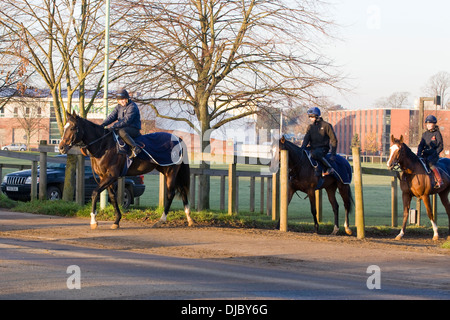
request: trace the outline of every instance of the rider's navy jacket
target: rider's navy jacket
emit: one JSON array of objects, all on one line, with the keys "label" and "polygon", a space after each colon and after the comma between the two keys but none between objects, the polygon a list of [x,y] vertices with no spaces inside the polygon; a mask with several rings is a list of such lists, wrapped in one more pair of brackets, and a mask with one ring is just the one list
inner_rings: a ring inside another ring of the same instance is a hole
[{"label": "rider's navy jacket", "polygon": [[118,104],[112,112],[107,118],[103,121],[102,126],[106,126],[112,123],[117,120],[117,122],[113,126],[114,129],[118,129],[123,128],[132,127],[140,130],[141,128],[140,112],[137,106],[133,101],[129,100],[128,104],[124,107]]},{"label": "rider's navy jacket", "polygon": [[310,145],[311,149],[324,148],[328,152],[331,144],[331,150],[332,154],[336,154],[337,145],[338,141],[334,131],[332,125],[325,121],[321,118],[320,118],[308,126],[306,134],[303,141],[302,147],[306,147]]},{"label": "rider's navy jacket", "polygon": [[443,138],[437,125],[432,131],[428,130],[423,133],[422,138],[418,147],[417,155],[426,157],[433,156],[437,156],[443,149]]}]

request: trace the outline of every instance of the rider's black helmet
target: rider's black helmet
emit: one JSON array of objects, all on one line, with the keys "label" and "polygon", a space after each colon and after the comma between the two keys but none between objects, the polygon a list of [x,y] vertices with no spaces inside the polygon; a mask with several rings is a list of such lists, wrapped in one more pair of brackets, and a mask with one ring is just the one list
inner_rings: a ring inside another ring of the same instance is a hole
[{"label": "rider's black helmet", "polygon": [[124,89],[122,89],[118,91],[116,95],[116,99],[129,99],[129,95],[127,91]]},{"label": "rider's black helmet", "polygon": [[431,115],[427,116],[427,117],[425,121],[425,123],[432,123],[436,124],[437,123],[437,119],[434,115]]}]

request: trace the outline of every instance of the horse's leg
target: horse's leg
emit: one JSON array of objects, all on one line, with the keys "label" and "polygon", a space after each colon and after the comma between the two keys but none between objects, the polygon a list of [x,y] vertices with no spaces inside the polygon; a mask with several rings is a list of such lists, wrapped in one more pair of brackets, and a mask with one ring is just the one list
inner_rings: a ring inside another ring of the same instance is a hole
[{"label": "horse's leg", "polygon": [[449,224],[447,240],[450,240],[450,203],[448,199],[448,195],[450,191],[450,187],[446,187],[448,188],[438,194],[440,195],[439,196],[448,216]]},{"label": "horse's leg", "polygon": [[308,191],[308,195],[310,202],[311,213],[313,217],[314,223],[314,232],[317,233],[319,232],[319,225],[317,220],[316,201],[315,193],[315,189],[310,189],[312,190]]},{"label": "horse's leg", "polygon": [[164,211],[159,221],[154,224],[153,227],[158,227],[162,225],[162,224],[166,222],[168,213],[170,209],[170,207],[175,196],[175,181],[176,181],[175,177],[177,172],[175,170],[175,173],[172,167],[168,167],[163,174],[164,174],[166,178],[166,182],[167,192],[165,200]]},{"label": "horse's leg", "polygon": [[433,229],[434,234],[432,239],[435,241],[439,239],[438,228],[436,223],[434,222],[433,217],[430,199],[429,196],[430,195],[424,195],[420,198],[422,199],[426,209],[427,215],[431,222]]},{"label": "horse's leg", "polygon": [[118,229],[119,227],[119,223],[121,219],[122,216],[120,210],[117,200],[116,192],[115,192],[113,183],[108,188],[108,192],[110,199],[115,211],[115,220],[114,224],[111,227],[111,229]]},{"label": "horse's leg", "polygon": [[349,227],[349,214],[351,210],[352,201],[350,185],[339,183],[338,186],[340,195],[341,195],[344,204],[345,212],[345,224],[344,222],[345,231],[348,235],[352,235],[352,231]]},{"label": "horse's leg", "polygon": [[93,230],[97,228],[98,224],[98,223],[96,220],[97,211],[96,210],[96,205],[98,201],[99,195],[99,187],[97,187],[93,192],[91,196],[91,209],[90,218],[91,216],[90,224],[90,228]]},{"label": "horse's leg", "polygon": [[90,225],[91,229],[96,229],[98,225],[98,223],[96,220],[97,211],[96,210],[96,205],[99,199],[100,193],[106,189],[110,184],[114,182],[114,179],[109,179],[105,180],[101,180],[98,186],[93,192],[91,197],[92,199],[92,204],[90,216],[91,216]]},{"label": "horse's leg", "polygon": [[403,205],[404,209],[403,214],[403,220],[402,227],[400,233],[396,236],[395,240],[401,240],[405,233],[406,226],[408,218],[410,208],[410,204],[412,197],[412,195],[408,192],[403,192],[402,195]]},{"label": "horse's leg", "polygon": [[188,198],[188,194],[187,196],[186,192],[182,192],[182,194],[181,195],[184,208],[184,209],[188,223],[188,226],[193,226],[194,224],[194,222],[190,215],[190,208]]},{"label": "horse's leg", "polygon": [[339,206],[335,195],[337,187],[337,185],[333,183],[332,185],[327,188],[326,189],[329,201],[332,207],[334,215],[334,227],[333,231],[330,235],[335,235],[338,233],[339,229]]}]

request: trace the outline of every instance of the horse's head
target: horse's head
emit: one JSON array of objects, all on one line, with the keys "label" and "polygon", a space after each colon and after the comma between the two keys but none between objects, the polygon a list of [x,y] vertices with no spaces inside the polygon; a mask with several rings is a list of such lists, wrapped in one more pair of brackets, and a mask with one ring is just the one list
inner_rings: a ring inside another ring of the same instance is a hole
[{"label": "horse's head", "polygon": [[272,173],[276,173],[278,170],[279,166],[280,150],[285,150],[285,141],[286,141],[284,136],[282,136],[281,139],[274,139],[272,145],[271,151],[272,155],[272,159],[271,161],[270,168],[269,168]]},{"label": "horse's head", "polygon": [[65,154],[76,144],[80,142],[82,138],[82,134],[78,125],[78,120],[79,118],[74,111],[72,114],[66,112],[66,117],[67,121],[64,127],[64,132],[61,141],[59,145],[59,149],[60,153]]},{"label": "horse's head", "polygon": [[403,145],[403,136],[401,135],[399,139],[396,139],[393,134],[392,136],[391,134],[391,140],[392,144],[390,148],[390,154],[389,159],[387,162],[387,167],[392,170],[393,168],[399,164],[401,152]]}]

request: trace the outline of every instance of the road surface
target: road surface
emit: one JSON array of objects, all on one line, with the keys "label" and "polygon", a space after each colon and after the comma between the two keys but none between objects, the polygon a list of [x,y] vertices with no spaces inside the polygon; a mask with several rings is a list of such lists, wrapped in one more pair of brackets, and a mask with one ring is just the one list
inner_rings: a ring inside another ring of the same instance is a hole
[{"label": "road surface", "polygon": [[346,236],[331,236],[280,232],[275,230],[261,230],[206,227],[173,227],[151,228],[145,223],[123,221],[120,230],[109,230],[110,222],[100,222],[98,230],[89,230],[89,219],[67,218],[0,211],[0,299],[245,299],[450,299],[450,251],[427,239],[413,239],[396,242],[390,239],[370,239],[362,241]]}]

